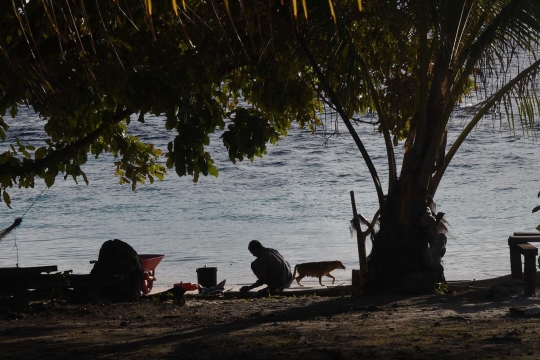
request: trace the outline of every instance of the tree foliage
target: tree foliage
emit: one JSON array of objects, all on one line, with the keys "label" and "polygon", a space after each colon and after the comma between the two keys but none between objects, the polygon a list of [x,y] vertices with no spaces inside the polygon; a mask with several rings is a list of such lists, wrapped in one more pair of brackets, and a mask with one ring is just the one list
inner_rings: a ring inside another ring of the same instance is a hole
[{"label": "tree foliage", "polygon": [[[120,183],[131,183],[133,188],[147,180],[162,179],[168,168],[173,168],[179,176],[192,175],[195,182],[200,175],[217,175],[217,169],[205,148],[210,142],[209,134],[224,128],[223,140],[232,160],[262,156],[266,151],[266,142],[274,142],[290,128],[291,121],[296,120],[303,126],[313,126],[317,120],[314,109],[320,106],[313,89],[305,86],[311,77],[293,63],[286,69],[276,65],[270,53],[261,55],[258,48],[244,46],[232,23],[224,15],[227,9],[214,3],[191,2],[186,9],[180,8],[178,17],[168,3],[153,3],[151,16],[147,2],[130,1],[84,2],[29,1],[21,4],[2,0],[4,10],[0,27],[0,137],[5,140],[10,121],[22,121],[15,117],[20,106],[29,106],[43,119],[46,143],[37,145],[22,144],[19,139],[0,155],[0,190],[6,203],[10,202],[6,189],[16,184],[20,187],[33,187],[36,177],[43,178],[48,186],[52,186],[58,174],[87,180],[82,169],[90,154],[96,157],[107,151],[114,155]],[[166,168],[158,159],[164,150],[129,134],[130,119],[135,118],[142,123],[148,114],[165,116],[164,128],[172,132],[166,152]],[[233,121],[224,129],[228,118]]]}]

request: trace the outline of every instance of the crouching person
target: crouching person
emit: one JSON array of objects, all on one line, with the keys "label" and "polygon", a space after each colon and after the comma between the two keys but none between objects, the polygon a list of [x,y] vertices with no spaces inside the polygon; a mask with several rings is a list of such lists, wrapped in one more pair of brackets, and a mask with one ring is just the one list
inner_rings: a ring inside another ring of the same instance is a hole
[{"label": "crouching person", "polygon": [[251,285],[240,287],[240,292],[245,293],[255,288],[266,285],[267,287],[259,291],[259,295],[272,295],[281,293],[284,288],[289,288],[293,280],[293,275],[289,264],[277,250],[264,247],[258,240],[253,240],[248,244],[248,249],[256,259],[251,264],[251,268],[258,280]]}]

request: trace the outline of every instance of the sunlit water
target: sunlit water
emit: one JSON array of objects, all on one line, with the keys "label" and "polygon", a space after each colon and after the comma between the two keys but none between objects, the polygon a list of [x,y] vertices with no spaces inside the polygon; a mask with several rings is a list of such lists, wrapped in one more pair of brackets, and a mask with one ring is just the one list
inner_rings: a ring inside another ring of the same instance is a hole
[{"label": "sunlit water", "polygon": [[[258,239],[266,246],[278,249],[292,265],[302,262],[341,259],[348,271],[337,270],[333,273],[339,283],[350,280],[350,269],[358,267],[358,255],[355,238],[348,232],[352,213],[349,191],[354,190],[359,211],[370,219],[378,208],[374,188],[366,167],[346,129],[342,127],[340,136],[332,137],[325,147],[323,134],[295,128],[275,146],[269,146],[268,155],[254,162],[230,163],[218,135],[209,149],[221,173],[218,178],[202,177],[197,184],[190,178],[179,178],[172,169],[164,181],[139,186],[133,193],[129,185],[119,185],[110,155],[90,160],[85,168],[90,185],[59,177],[52,188],[45,190],[29,210],[31,204],[46,186],[38,179],[35,189],[11,190],[12,210],[0,203],[1,229],[28,210],[19,229],[0,242],[0,266],[32,266],[57,264],[60,270],[72,270],[76,273],[89,273],[102,243],[115,237],[129,243],[140,253],[156,253],[167,255],[156,270],[157,286],[168,286],[177,282],[197,282],[196,269],[205,265],[218,267],[218,280],[227,279],[227,283],[240,284],[253,282],[249,264],[253,259],[247,249],[249,240]],[[451,234],[444,262],[447,280],[480,279],[509,273],[508,235],[515,231],[533,231],[540,222],[540,216],[530,212],[538,204],[540,154],[538,144],[529,137],[515,136],[489,120],[484,120],[465,142],[448,169],[436,196],[437,210],[444,212]],[[40,143],[43,122],[28,111],[21,111],[16,120],[10,120],[9,140],[17,136],[25,143]],[[358,129],[386,187],[387,167],[382,137],[370,125]],[[135,124],[129,131],[164,147],[174,137],[174,133],[164,130],[163,119],[149,118],[146,124]],[[462,119],[455,117],[449,127],[450,145],[461,127]],[[394,150],[399,159],[402,153],[401,145]]]}]

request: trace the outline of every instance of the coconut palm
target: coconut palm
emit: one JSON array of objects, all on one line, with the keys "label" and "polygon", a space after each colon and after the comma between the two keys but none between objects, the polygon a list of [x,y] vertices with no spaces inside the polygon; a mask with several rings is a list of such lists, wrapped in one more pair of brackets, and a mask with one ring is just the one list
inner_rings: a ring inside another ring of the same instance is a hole
[{"label": "coconut palm", "polygon": [[[333,7],[323,0],[308,3],[308,22],[299,15],[295,20],[294,7],[282,6],[280,13],[291,21],[287,30],[296,38],[296,47],[308,62],[318,81],[315,86],[320,94],[332,104],[354,139],[361,155],[367,163],[378,197],[380,208],[380,229],[374,240],[369,262],[368,283],[386,286],[412,281],[414,290],[422,278],[429,288],[436,281],[445,281],[440,259],[444,254],[446,242],[441,219],[445,214],[434,212],[434,201],[437,189],[448,165],[465,139],[480,120],[488,114],[507,118],[511,125],[518,118],[524,128],[534,132],[534,121],[538,119],[537,73],[540,66],[537,49],[540,36],[540,3],[534,1],[492,0],[437,0],[364,2],[362,11],[357,11],[358,1],[340,1]],[[388,189],[382,189],[377,172],[354,126],[354,113],[375,111],[386,149],[389,170]],[[472,91],[481,100],[469,110],[470,120],[450,148],[446,149],[447,126],[456,107]],[[400,141],[404,141],[404,160],[398,173],[393,148]]]}]

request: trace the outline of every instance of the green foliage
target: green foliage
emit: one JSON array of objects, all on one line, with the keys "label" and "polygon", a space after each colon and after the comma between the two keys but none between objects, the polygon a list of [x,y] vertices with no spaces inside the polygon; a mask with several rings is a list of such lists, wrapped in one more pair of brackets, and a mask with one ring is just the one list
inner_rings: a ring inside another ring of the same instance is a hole
[{"label": "green foliage", "polygon": [[[532,211],[532,213],[538,212],[540,210],[540,206],[536,206]],[[536,228],[539,232],[540,230],[540,225],[539,224]],[[539,191],[538,196],[540,199],[540,193]]]},{"label": "green foliage", "polygon": [[[200,175],[218,175],[218,170],[206,148],[210,141],[210,134],[224,129],[227,117],[237,113],[247,103],[253,107],[253,116],[267,130],[260,132],[247,123],[226,132],[237,131],[237,137],[231,147],[235,161],[265,154],[266,148],[262,141],[277,142],[277,135],[285,136],[293,120],[311,128],[319,122],[313,109],[321,105],[313,89],[305,86],[311,76],[301,63],[285,68],[275,62],[275,50],[262,54],[255,48],[231,45],[230,39],[237,36],[236,23],[246,24],[254,30],[258,25],[254,22],[246,22],[241,14],[235,13],[231,22],[217,21],[215,10],[225,12],[224,4],[191,3],[189,14],[172,12],[169,2],[153,4],[153,17],[148,15],[143,3],[132,0],[124,2],[87,2],[83,8],[75,6],[66,11],[67,4],[32,0],[19,6],[9,0],[0,0],[5,10],[0,17],[0,140],[5,141],[9,126],[6,113],[15,118],[20,107],[28,106],[43,119],[44,144],[25,144],[16,139],[0,156],[0,186],[3,201],[9,206],[10,197],[6,190],[16,184],[20,187],[33,187],[35,178],[40,178],[50,187],[59,175],[89,182],[82,170],[90,155],[96,158],[106,152],[115,155],[116,174],[120,184],[130,184],[134,190],[138,184],[163,179],[169,167],[181,176],[191,175],[196,182]],[[158,149],[130,133],[130,118],[133,114],[144,125],[146,115],[165,116],[164,128],[172,134],[167,149]],[[163,155],[167,158],[164,167],[158,159]],[[249,39],[243,35],[241,41],[247,44]],[[262,19],[270,14],[261,12]]]},{"label": "green foliage", "polygon": [[435,284],[434,291],[435,293],[440,295],[447,294],[449,291],[448,284],[445,282],[438,282]]},{"label": "green foliage", "polygon": [[263,118],[261,113],[250,109],[243,109],[239,108],[228,114],[231,118],[232,122],[228,127],[228,129],[221,137],[228,150],[230,160],[235,164],[237,159],[242,161],[245,156],[253,162],[255,156],[262,157],[263,154],[266,154],[266,145],[269,141],[272,145],[278,141],[280,134]]}]

